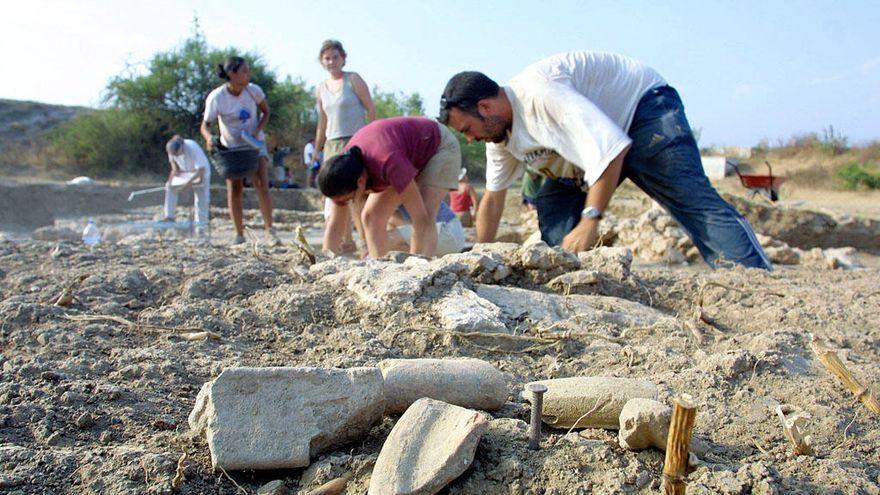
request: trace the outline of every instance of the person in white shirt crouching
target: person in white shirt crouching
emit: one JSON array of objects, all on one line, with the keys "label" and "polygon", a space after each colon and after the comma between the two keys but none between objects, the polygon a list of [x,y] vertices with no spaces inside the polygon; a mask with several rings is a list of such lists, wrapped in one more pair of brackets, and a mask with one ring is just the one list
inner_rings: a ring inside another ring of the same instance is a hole
[{"label": "person in white shirt crouching", "polygon": [[187,187],[192,187],[194,195],[195,221],[196,232],[202,232],[209,226],[210,187],[210,167],[207,157],[202,149],[196,141],[175,135],[165,144],[171,169],[165,187],[164,221],[174,222],[179,191]]}]

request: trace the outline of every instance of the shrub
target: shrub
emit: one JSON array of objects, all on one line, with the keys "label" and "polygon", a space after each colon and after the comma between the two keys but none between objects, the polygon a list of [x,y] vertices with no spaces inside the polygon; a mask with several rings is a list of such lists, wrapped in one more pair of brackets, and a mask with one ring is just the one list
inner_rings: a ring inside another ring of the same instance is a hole
[{"label": "shrub", "polygon": [[880,189],[880,172],[869,170],[869,168],[876,169],[876,166],[867,166],[854,162],[850,162],[838,170],[837,176],[841,181],[845,189],[853,190],[860,189]]}]

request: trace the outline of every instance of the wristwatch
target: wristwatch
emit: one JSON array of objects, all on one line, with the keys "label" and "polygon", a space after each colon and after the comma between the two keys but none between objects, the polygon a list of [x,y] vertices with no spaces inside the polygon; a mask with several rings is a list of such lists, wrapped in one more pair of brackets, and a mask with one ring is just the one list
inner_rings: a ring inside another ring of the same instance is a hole
[{"label": "wristwatch", "polygon": [[602,211],[597,208],[593,207],[587,207],[582,210],[581,217],[589,219],[603,219]]}]

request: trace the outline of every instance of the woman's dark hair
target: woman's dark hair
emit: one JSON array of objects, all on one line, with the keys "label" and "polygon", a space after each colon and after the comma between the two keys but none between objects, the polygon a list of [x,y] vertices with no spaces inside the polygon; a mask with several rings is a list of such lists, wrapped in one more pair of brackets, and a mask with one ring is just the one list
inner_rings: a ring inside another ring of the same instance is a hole
[{"label": "woman's dark hair", "polygon": [[320,49],[318,59],[320,63],[322,57],[324,53],[328,50],[334,49],[338,51],[344,60],[347,58],[347,54],[343,47],[342,43],[340,41],[332,39],[328,39],[323,42]]},{"label": "woman's dark hair", "polygon": [[224,63],[217,65],[217,75],[222,79],[229,81],[230,79],[229,73],[237,73],[241,66],[247,62],[244,58],[236,56],[231,56],[226,59]]},{"label": "woman's dark hair", "polygon": [[362,150],[358,146],[353,146],[346,151],[329,159],[321,166],[318,178],[318,184],[322,194],[327,197],[334,197],[347,194],[357,189],[357,182],[365,168]]},{"label": "woman's dark hair", "polygon": [[440,113],[438,120],[447,126],[449,117],[448,112],[451,108],[455,108],[482,119],[477,110],[477,105],[480,100],[497,96],[500,90],[499,85],[482,73],[474,71],[466,71],[454,75],[447,83],[440,100]]}]

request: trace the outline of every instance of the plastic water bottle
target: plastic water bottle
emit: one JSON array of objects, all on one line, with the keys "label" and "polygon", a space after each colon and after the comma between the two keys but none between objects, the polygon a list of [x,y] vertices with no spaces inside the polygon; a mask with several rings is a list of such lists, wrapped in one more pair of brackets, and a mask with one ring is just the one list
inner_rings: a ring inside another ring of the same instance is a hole
[{"label": "plastic water bottle", "polygon": [[92,247],[100,243],[101,235],[99,230],[95,223],[94,219],[89,219],[87,224],[83,231],[82,238],[83,243],[87,246]]}]

